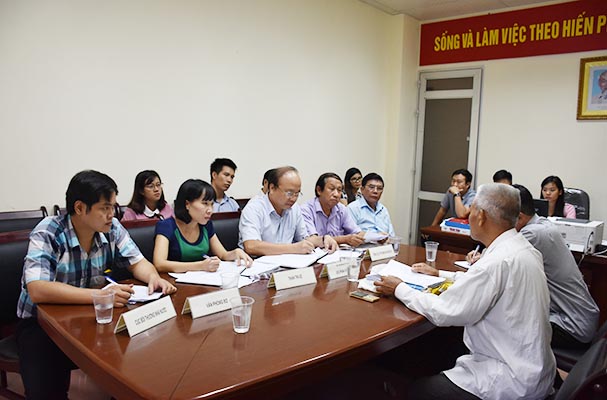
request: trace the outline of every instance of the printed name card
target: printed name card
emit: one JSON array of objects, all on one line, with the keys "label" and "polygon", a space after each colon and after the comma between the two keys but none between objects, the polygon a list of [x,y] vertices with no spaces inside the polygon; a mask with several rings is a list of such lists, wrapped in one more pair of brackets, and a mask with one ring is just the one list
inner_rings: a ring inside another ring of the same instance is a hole
[{"label": "printed name card", "polygon": [[191,313],[193,319],[223,311],[231,308],[230,299],[235,297],[240,298],[240,296],[238,288],[233,288],[229,289],[188,297],[185,302],[181,314]]},{"label": "printed name card", "polygon": [[115,334],[126,329],[131,337],[132,337],[176,316],[176,312],[172,302],[170,296],[166,296],[160,299],[139,307],[133,310],[122,313],[114,330]]},{"label": "printed name card", "polygon": [[280,290],[300,286],[311,284],[315,284],[317,281],[313,267],[309,267],[305,268],[282,271],[274,273],[268,283],[268,288],[276,287],[276,290]]},{"label": "printed name card", "polygon": [[351,263],[351,260],[347,259],[345,260],[341,260],[336,262],[325,264],[320,274],[320,277],[328,277],[329,280],[347,276],[349,267]]},{"label": "printed name card", "polygon": [[372,262],[373,261],[395,257],[393,246],[390,244],[388,245],[380,246],[372,248],[369,249],[369,254]]}]

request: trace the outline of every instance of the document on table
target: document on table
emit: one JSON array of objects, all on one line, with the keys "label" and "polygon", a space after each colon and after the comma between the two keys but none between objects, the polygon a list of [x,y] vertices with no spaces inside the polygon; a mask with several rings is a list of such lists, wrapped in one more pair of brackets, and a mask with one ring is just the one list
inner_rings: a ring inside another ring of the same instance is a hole
[{"label": "document on table", "polygon": [[322,264],[327,264],[339,261],[341,257],[358,258],[364,253],[360,250],[338,250],[331,254],[328,254],[320,259],[318,262]]},{"label": "document on table", "polygon": [[367,231],[366,233],[365,231],[364,239],[365,243],[376,242],[378,242],[385,239],[389,236],[387,233],[382,233]]},{"label": "document on table", "polygon": [[289,268],[305,268],[315,263],[328,253],[320,248],[316,248],[311,254],[289,254],[275,255],[263,256],[255,260],[256,262]]},{"label": "document on table", "polygon": [[[444,282],[446,278],[437,277],[415,272],[407,265],[391,259],[387,264],[379,264],[372,267],[370,274],[378,274],[384,276],[395,276],[413,287],[421,289],[425,289],[430,286],[438,285]],[[376,292],[373,282],[367,279],[361,279],[359,285],[360,288]]]},{"label": "document on table", "polygon": [[153,292],[152,294],[148,294],[148,286],[138,285],[133,285],[134,292],[129,299],[129,302],[145,302],[154,300],[158,299],[162,296],[162,292]]},{"label": "document on table", "polygon": [[[220,287],[222,283],[221,274],[225,272],[234,272],[240,274],[245,270],[245,267],[236,265],[236,262],[229,262],[221,261],[218,270],[214,272],[200,271],[188,271],[184,273],[169,273],[169,275],[176,279],[176,283],[185,283],[196,284]],[[249,277],[240,275],[238,286],[240,288],[248,285],[254,282]]]},{"label": "document on table", "polygon": [[462,260],[464,261],[455,261],[454,263],[455,265],[465,269],[469,269],[471,265],[470,265],[468,261]]}]

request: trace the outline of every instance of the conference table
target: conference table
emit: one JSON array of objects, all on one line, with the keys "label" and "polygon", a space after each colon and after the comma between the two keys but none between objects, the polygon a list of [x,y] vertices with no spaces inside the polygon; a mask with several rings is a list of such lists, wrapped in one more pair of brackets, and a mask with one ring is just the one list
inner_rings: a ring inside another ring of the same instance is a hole
[{"label": "conference table", "polygon": [[[590,293],[600,310],[599,322],[599,326],[607,320],[607,256],[603,255],[584,255],[583,253],[572,251],[574,257],[579,266],[580,270],[587,285]],[[439,241],[440,245],[440,249],[462,254],[464,255],[475,248],[479,243],[474,240],[469,236],[451,232],[442,231],[440,227],[436,226],[430,226],[419,229],[424,239]]]},{"label": "conference table", "polygon": [[[93,305],[60,305],[42,304],[38,306],[38,321],[56,344],[90,377],[116,399],[137,399],[276,398],[395,348],[434,329],[434,325],[392,297],[383,297],[373,304],[348,296],[357,286],[343,278],[332,279],[318,278],[317,284],[279,290],[267,287],[267,281],[263,280],[240,289],[240,293],[255,298],[250,331],[245,334],[233,333],[230,310],[194,319],[189,314],[180,315],[187,297],[220,289],[199,285],[177,284],[178,291],[170,297],[178,316],[130,338],[125,331],[117,334],[112,333],[120,315],[136,306],[115,309],[112,324],[96,325]],[[409,264],[425,260],[424,248],[401,245],[397,260]],[[440,269],[457,270],[453,262],[464,258],[459,254],[439,251],[435,265]],[[366,260],[361,268],[361,277],[367,274],[372,265],[388,260],[371,263]],[[322,266],[317,264],[314,268],[318,277]],[[173,277],[162,275],[174,283]]]}]

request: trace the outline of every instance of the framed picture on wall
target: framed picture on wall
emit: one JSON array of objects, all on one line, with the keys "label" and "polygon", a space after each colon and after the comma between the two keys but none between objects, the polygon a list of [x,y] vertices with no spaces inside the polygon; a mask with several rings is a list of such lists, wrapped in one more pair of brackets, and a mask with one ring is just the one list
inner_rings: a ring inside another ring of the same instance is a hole
[{"label": "framed picture on wall", "polygon": [[585,58],[580,60],[580,69],[578,98],[577,117],[578,120],[607,120],[607,55],[601,57]]}]

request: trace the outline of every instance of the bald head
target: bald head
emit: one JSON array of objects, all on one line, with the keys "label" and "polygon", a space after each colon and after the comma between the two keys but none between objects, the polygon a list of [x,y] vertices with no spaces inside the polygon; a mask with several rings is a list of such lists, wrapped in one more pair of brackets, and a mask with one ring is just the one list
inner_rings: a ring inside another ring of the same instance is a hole
[{"label": "bald head", "polygon": [[520,210],[520,198],[519,191],[511,186],[498,183],[489,183],[480,186],[475,197],[474,202],[476,208],[483,210],[488,218],[493,222],[507,229],[513,228],[517,221]]}]

